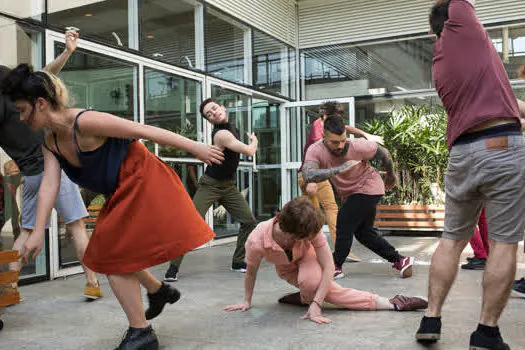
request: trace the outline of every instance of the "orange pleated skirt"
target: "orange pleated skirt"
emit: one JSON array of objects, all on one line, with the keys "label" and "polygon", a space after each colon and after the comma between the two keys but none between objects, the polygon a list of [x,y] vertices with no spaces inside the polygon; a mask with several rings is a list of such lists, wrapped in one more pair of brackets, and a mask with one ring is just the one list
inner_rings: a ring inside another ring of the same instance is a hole
[{"label": "orange pleated skirt", "polygon": [[83,261],[86,266],[96,272],[106,274],[120,274],[134,272],[169,261],[210,241],[215,235],[209,226],[197,212],[192,201],[175,171],[153,154],[139,142],[135,141],[131,143],[127,156],[121,166],[116,190],[107,201],[101,210],[93,233],[90,239]]}]

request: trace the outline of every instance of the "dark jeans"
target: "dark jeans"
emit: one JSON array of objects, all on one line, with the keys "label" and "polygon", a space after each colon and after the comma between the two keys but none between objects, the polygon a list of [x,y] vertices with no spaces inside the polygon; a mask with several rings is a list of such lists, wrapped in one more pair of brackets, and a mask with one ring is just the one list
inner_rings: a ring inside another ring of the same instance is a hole
[{"label": "dark jeans", "polygon": [[[249,234],[253,231],[257,224],[247,202],[236,186],[235,181],[222,181],[216,180],[204,174],[199,181],[197,192],[193,198],[193,202],[198,212],[203,218],[210,207],[216,202],[222,205],[229,212],[233,219],[240,223],[240,228],[238,236],[236,248],[233,256],[232,263],[234,265],[244,264],[245,252],[245,244]],[[171,264],[179,268],[183,258],[182,256],[172,260]]]},{"label": "dark jeans", "polygon": [[374,224],[376,213],[376,207],[382,196],[380,195],[372,195],[357,194],[349,196],[339,210],[337,221],[337,231],[335,247],[333,255],[335,265],[341,267],[343,264],[351,249],[354,235],[359,242],[378,255],[392,263],[397,262],[401,257],[397,250],[374,229]]}]

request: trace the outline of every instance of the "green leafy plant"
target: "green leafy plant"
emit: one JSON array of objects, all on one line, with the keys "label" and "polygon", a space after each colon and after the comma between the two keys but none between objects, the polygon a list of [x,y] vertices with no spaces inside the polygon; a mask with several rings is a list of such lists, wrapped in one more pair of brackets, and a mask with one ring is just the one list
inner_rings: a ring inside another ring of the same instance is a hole
[{"label": "green leafy plant", "polygon": [[407,105],[392,110],[386,117],[379,117],[363,123],[360,127],[369,133],[379,135],[384,138],[386,148],[391,152],[398,178],[398,183],[395,188],[383,197],[383,204],[442,204],[442,196],[436,194],[442,193],[444,186],[444,176],[447,164],[448,154],[446,139],[447,114],[441,106],[419,106]]}]

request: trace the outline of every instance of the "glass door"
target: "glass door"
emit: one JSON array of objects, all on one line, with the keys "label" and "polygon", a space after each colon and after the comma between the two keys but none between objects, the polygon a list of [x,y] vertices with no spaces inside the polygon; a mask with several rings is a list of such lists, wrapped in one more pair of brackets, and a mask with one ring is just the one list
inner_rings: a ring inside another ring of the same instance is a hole
[{"label": "glass door", "polygon": [[[328,100],[313,100],[311,101],[291,102],[282,104],[282,113],[287,116],[281,119],[282,141],[281,153],[282,163],[281,174],[282,180],[281,187],[283,204],[294,198],[302,194],[298,184],[298,170],[302,164],[303,156],[303,149],[312,124],[319,116],[318,112],[319,106]],[[348,124],[354,126],[355,122],[355,116],[354,97],[333,99],[344,105],[344,118],[348,120]]]}]

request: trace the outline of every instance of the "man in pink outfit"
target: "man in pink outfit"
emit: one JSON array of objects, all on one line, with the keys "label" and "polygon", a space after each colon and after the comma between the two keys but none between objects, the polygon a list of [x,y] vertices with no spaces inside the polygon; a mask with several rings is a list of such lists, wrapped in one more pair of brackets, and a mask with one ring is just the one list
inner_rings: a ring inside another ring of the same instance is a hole
[{"label": "man in pink outfit", "polygon": [[321,307],[325,301],[338,306],[354,310],[378,310],[411,311],[427,308],[426,300],[415,297],[409,297],[398,295],[391,299],[385,298],[372,293],[339,286],[332,278],[335,269],[329,246],[321,229],[325,219],[306,197],[298,197],[287,203],[276,217],[259,224],[249,236],[246,246],[246,256],[247,270],[245,280],[245,301],[239,304],[227,306],[223,310],[230,311],[240,310],[245,311],[251,308],[253,294],[258,268],[263,258],[275,265],[276,271],[280,278],[298,288],[300,292],[291,294],[281,298],[278,302],[299,305],[309,305],[308,311],[302,318],[311,320],[317,323],[330,323],[330,320],[322,315]]}]

